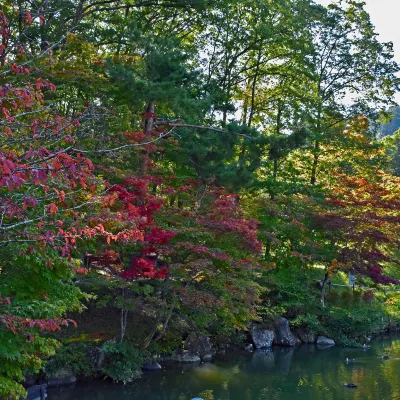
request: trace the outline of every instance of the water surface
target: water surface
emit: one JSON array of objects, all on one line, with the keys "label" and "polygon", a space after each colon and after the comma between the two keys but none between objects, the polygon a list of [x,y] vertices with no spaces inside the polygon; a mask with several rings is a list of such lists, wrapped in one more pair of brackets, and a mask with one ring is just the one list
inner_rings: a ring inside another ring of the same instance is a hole
[{"label": "water surface", "polygon": [[[371,348],[367,350],[336,347],[320,349],[313,345],[303,345],[295,349],[280,348],[252,353],[241,351],[218,356],[213,363],[205,363],[196,368],[188,365],[145,374],[142,378],[131,384],[125,386],[104,381],[93,381],[71,387],[49,390],[48,400],[141,400],[145,399],[158,400],[189,400],[195,397],[201,397],[205,400],[289,400],[297,399],[334,400],[350,399],[359,400],[377,399],[382,400],[400,400],[400,338],[382,338],[374,341]],[[345,388],[342,384],[350,382],[356,384],[356,389]],[[389,355],[392,359],[382,360],[380,355]],[[346,358],[356,359],[351,363],[346,363]]]}]

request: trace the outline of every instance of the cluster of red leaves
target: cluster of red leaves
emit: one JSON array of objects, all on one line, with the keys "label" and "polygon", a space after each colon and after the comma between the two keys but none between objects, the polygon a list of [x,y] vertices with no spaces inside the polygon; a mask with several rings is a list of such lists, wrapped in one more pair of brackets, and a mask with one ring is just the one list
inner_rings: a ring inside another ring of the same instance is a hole
[{"label": "cluster of red leaves", "polygon": [[141,240],[141,251],[143,257],[135,258],[128,270],[122,272],[121,276],[126,279],[133,279],[141,277],[146,278],[164,279],[168,274],[168,267],[156,268],[154,260],[144,256],[158,254],[161,248],[169,243],[171,239],[175,236],[175,232],[163,229],[155,224],[154,218],[154,214],[164,206],[164,200],[151,193],[149,189],[149,185],[162,184],[162,179],[152,176],[139,177],[135,176],[129,176],[122,184],[118,184],[111,187],[105,205],[109,207],[114,223],[116,220],[123,225],[129,224],[131,228],[136,227],[136,231],[142,233]]},{"label": "cluster of red leaves", "polygon": [[[146,135],[143,131],[123,132],[123,134],[128,143],[135,144],[143,144],[138,148],[145,149],[148,155],[164,149],[161,147],[154,141],[156,139],[165,133],[163,130],[155,129],[151,132],[150,136],[146,136]],[[151,159],[147,161],[151,164]]]},{"label": "cluster of red leaves", "polygon": [[[54,246],[56,240],[64,255],[68,255],[70,247],[75,245],[77,238],[103,234],[111,240],[119,240],[130,236],[123,232],[115,235],[96,228],[88,228],[85,222],[80,219],[77,210],[83,207],[82,199],[77,199],[74,193],[78,190],[87,199],[93,197],[96,189],[95,180],[93,173],[94,167],[91,161],[78,152],[74,152],[70,144],[75,142],[75,131],[80,122],[75,119],[63,118],[59,115],[50,113],[44,103],[43,92],[56,90],[54,85],[39,78],[32,83],[26,83],[22,86],[7,84],[0,87],[0,110],[4,117],[1,121],[0,134],[0,205],[3,217],[1,223],[0,242],[6,243],[18,240]],[[64,217],[66,211],[71,218],[67,225]]]},{"label": "cluster of red leaves", "polygon": [[116,216],[120,221],[125,221],[134,220],[137,224],[138,228],[143,229],[148,227],[153,220],[152,218],[153,214],[163,206],[163,200],[149,193],[149,185],[150,179],[145,177],[143,178],[132,176],[125,180],[123,184],[114,185],[110,190],[111,194],[115,193],[117,197],[115,198],[110,197],[111,201],[110,205],[115,205],[115,200],[119,200],[123,207]]},{"label": "cluster of red leaves", "polygon": [[169,272],[168,268],[165,266],[159,267],[161,268],[156,268],[156,260],[148,258],[140,257],[135,257],[132,261],[130,268],[126,270],[121,273],[121,277],[125,279],[150,278],[148,279],[164,279],[168,276]]},{"label": "cluster of red leaves", "polygon": [[0,12],[0,35],[1,39],[0,44],[0,56],[1,58],[5,58],[6,48],[6,44],[11,34],[8,21],[3,11],[1,9]]},{"label": "cluster of red leaves", "polygon": [[397,247],[400,243],[398,238],[400,217],[400,179],[392,176],[387,176],[381,173],[377,173],[378,178],[375,182],[371,182],[364,178],[343,176],[338,176],[338,182],[327,201],[330,210],[320,214],[316,219],[322,228],[336,235],[336,240],[340,242],[339,251],[339,261],[347,265],[353,270],[361,274],[371,277],[375,282],[383,284],[398,284],[397,280],[384,275],[383,270],[386,262],[400,264],[392,255],[392,249]]},{"label": "cluster of red leaves", "polygon": [[19,334],[29,329],[30,330],[37,329],[43,332],[53,332],[61,330],[61,326],[68,326],[71,324],[77,326],[76,322],[70,319],[63,319],[59,318],[49,319],[33,319],[18,317],[14,316],[10,314],[4,314],[0,316],[0,323],[10,330],[15,334]]},{"label": "cluster of red leaves", "polygon": [[[53,319],[32,319],[28,318],[18,317],[6,312],[6,313],[0,315],[0,322],[6,329],[10,330],[15,334],[19,334],[23,333],[28,330],[31,331],[37,329],[42,332],[46,331],[49,332],[53,332],[61,329],[62,326],[67,326],[72,323],[76,327],[76,322],[70,319],[55,318]],[[0,298],[0,306],[2,305],[6,307],[10,306],[11,302],[10,298]]]},{"label": "cluster of red leaves", "polygon": [[254,253],[260,253],[262,250],[262,245],[258,238],[258,221],[254,219],[248,219],[244,218],[243,213],[241,209],[236,195],[221,195],[218,199],[213,202],[210,212],[205,216],[200,218],[200,223],[204,226],[215,230],[221,232],[221,234],[228,233],[233,233],[240,236],[242,242],[245,249]]},{"label": "cluster of red leaves", "polygon": [[[10,38],[11,38],[11,30],[9,22],[4,12],[5,11],[0,10],[0,57],[5,55],[6,48]],[[18,10],[16,13],[18,22],[27,25],[31,25],[34,23],[34,19],[29,11],[25,9],[21,9],[21,14]],[[42,27],[45,21],[45,18],[43,14],[39,14],[39,25]],[[23,50],[22,46],[18,45],[16,50],[20,55]]]}]

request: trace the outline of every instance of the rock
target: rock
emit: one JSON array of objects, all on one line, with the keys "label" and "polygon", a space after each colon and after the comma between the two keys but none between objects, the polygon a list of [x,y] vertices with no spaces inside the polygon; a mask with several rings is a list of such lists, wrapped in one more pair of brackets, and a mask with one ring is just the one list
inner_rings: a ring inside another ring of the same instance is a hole
[{"label": "rock", "polygon": [[42,400],[46,398],[47,396],[46,390],[47,386],[48,385],[44,384],[42,385],[35,385],[27,389],[27,396],[24,400]]},{"label": "rock", "polygon": [[199,363],[201,362],[201,358],[197,355],[191,353],[187,350],[182,350],[184,351],[180,351],[175,354],[171,356],[164,357],[163,360],[168,362],[187,363]]},{"label": "rock", "polygon": [[323,336],[318,336],[317,339],[317,345],[325,347],[329,346],[333,346],[335,345],[335,341],[333,339]]},{"label": "rock", "polygon": [[317,335],[312,333],[307,332],[301,329],[296,329],[295,332],[301,341],[301,342],[306,343],[315,343],[317,339]]},{"label": "rock", "polygon": [[198,357],[202,358],[207,355],[212,354],[212,345],[208,336],[203,335],[199,335],[193,332],[187,337],[187,338],[184,342],[184,349],[188,351],[190,354],[200,356]]},{"label": "rock", "polygon": [[155,362],[146,363],[140,368],[145,371],[157,371],[162,369],[161,365],[157,362],[153,361]]},{"label": "rock", "polygon": [[188,351],[184,351],[178,358],[179,358],[180,362],[191,363],[196,363],[201,361],[201,358],[197,355],[193,354]]},{"label": "rock", "polygon": [[274,338],[273,343],[277,345],[286,346],[290,346],[290,347],[294,346],[299,343],[298,342],[290,330],[289,323],[287,319],[281,317],[278,321],[277,320],[276,327],[274,333]]},{"label": "rock", "polygon": [[271,347],[273,342],[274,336],[274,332],[271,330],[260,328],[260,327],[256,325],[252,325],[250,329],[250,335],[251,333],[252,340],[256,349],[265,348]]},{"label": "rock", "polygon": [[357,385],[353,383],[346,383],[342,386],[349,388],[357,388]]},{"label": "rock", "polygon": [[203,362],[207,362],[212,360],[213,356],[210,352],[209,354],[207,354],[201,357],[201,359]]},{"label": "rock", "polygon": [[299,345],[303,343],[301,339],[299,338],[297,334],[292,333],[293,337],[295,341],[295,345]]},{"label": "rock", "polygon": [[76,376],[72,373],[72,371],[66,368],[64,369],[62,368],[52,375],[48,377],[48,387],[51,387],[65,385],[74,384],[77,380]]},{"label": "rock", "polygon": [[254,348],[253,344],[248,344],[245,348],[245,350],[250,351],[248,352],[253,352]]}]

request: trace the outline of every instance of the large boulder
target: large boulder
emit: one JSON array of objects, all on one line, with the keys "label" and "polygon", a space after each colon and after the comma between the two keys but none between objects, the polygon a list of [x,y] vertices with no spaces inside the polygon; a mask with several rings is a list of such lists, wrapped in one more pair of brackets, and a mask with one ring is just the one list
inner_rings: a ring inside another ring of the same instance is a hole
[{"label": "large boulder", "polygon": [[43,385],[36,385],[32,386],[27,389],[27,396],[24,400],[44,400],[47,396],[46,390],[47,386],[46,384],[41,384]]},{"label": "large boulder", "polygon": [[335,345],[335,341],[333,339],[323,336],[318,336],[316,341],[317,345],[322,347],[333,346]]},{"label": "large boulder", "polygon": [[287,319],[280,317],[276,323],[274,333],[275,333],[273,343],[277,345],[286,346],[292,347],[298,344],[298,339],[294,336],[290,330],[289,323]]},{"label": "large boulder", "polygon": [[274,336],[274,330],[264,329],[256,325],[252,325],[250,329],[250,332],[252,340],[256,349],[267,348],[271,347],[273,342]]},{"label": "large boulder", "polygon": [[305,330],[298,328],[300,329],[296,329],[295,332],[299,339],[304,343],[315,343],[317,339],[317,335],[309,332],[306,332]]},{"label": "large boulder", "polygon": [[209,361],[212,357],[213,352],[212,351],[212,344],[208,336],[202,335],[193,332],[192,331],[184,342],[184,349],[187,350],[190,354],[195,355],[199,357],[204,361]]}]

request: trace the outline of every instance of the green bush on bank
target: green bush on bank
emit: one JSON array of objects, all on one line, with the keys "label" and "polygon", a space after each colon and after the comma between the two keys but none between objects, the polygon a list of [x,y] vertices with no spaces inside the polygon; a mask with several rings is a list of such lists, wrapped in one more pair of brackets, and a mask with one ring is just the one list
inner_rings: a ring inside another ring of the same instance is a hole
[{"label": "green bush on bank", "polygon": [[104,359],[102,367],[102,371],[116,382],[122,382],[125,384],[130,382],[141,375],[141,366],[144,361],[144,352],[137,348],[127,341],[118,343],[114,341],[108,341],[103,346],[101,350],[104,355]]},{"label": "green bush on bank", "polygon": [[119,343],[114,340],[110,340],[99,346],[92,343],[73,343],[64,345],[56,355],[47,361],[45,368],[46,375],[50,377],[55,376],[61,371],[69,370],[73,375],[84,376],[93,376],[101,372],[115,381],[126,383],[130,382],[141,375],[141,366],[144,361],[144,352],[134,347],[130,342],[126,341]]},{"label": "green bush on bank", "polygon": [[55,356],[48,361],[45,366],[45,371],[48,376],[55,376],[58,371],[66,368],[76,375],[88,376],[94,374],[96,371],[96,365],[99,355],[99,349],[92,344],[82,343],[74,343],[62,346]]}]

